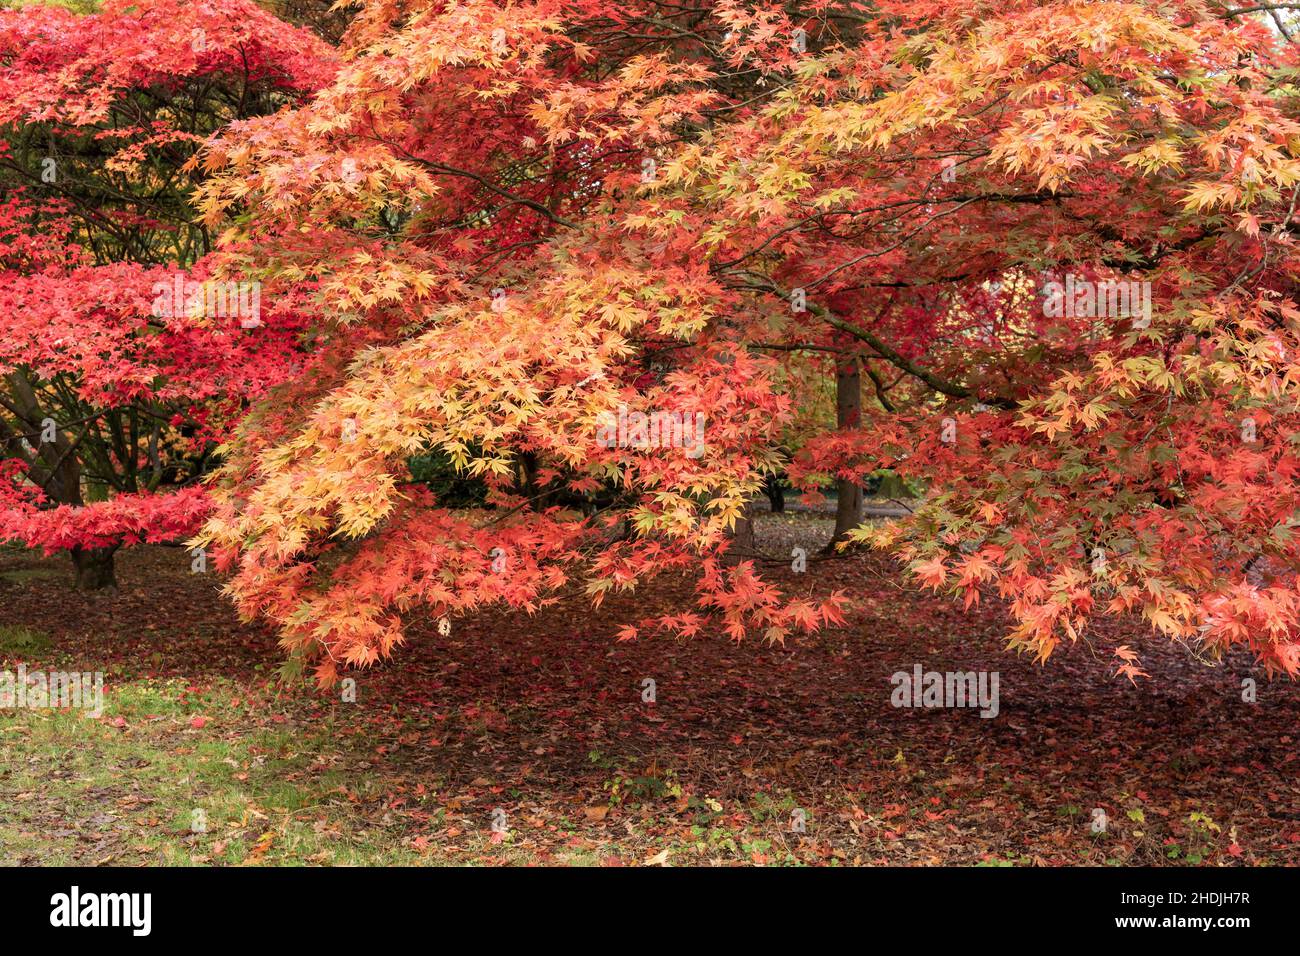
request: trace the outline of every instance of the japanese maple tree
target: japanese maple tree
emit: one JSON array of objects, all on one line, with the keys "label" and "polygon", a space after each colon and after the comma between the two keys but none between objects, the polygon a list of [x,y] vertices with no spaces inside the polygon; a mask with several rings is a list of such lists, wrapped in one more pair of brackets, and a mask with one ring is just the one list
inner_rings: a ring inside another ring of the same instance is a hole
[{"label": "japanese maple tree", "polygon": [[[785,595],[727,551],[750,498],[780,468],[808,487],[889,467],[928,489],[911,519],[851,535],[896,551],[922,582],[976,602],[986,592],[1006,597],[1016,621],[1011,643],[1045,659],[1100,614],[1141,616],[1156,633],[1215,652],[1245,642],[1271,670],[1300,669],[1295,490],[1297,356],[1293,236],[1300,168],[1293,91],[1296,51],[1267,19],[1206,2],[718,2],[703,4],[553,0],[517,4],[373,1],[347,29],[338,76],[302,106],[232,125],[203,152],[202,208],[232,258],[272,290],[312,287],[311,321],[321,372],[264,401],[233,438],[202,540],[215,546],[243,612],[277,622],[296,665],[311,662],[322,681],[390,654],[416,605],[443,616],[497,602],[530,611],[577,582],[596,600],[660,572],[687,570],[697,577],[697,605],[626,626],[692,636],[713,619],[735,638],[751,632],[772,640],[838,619],[844,595],[820,602]],[[704,415],[706,440],[696,449],[609,435],[610,415]],[[847,401],[864,376],[872,390],[835,423],[808,421],[791,444],[788,425],[829,373],[815,353],[836,354]],[[452,477],[482,489],[476,507],[460,507],[412,478],[412,456],[436,457]],[[1118,670],[1138,676],[1137,652],[1116,646]]]},{"label": "japanese maple tree", "polygon": [[107,4],[90,16],[43,4],[0,12],[0,307],[7,318],[0,327],[0,472],[0,538],[71,553],[81,588],[113,586],[113,554],[123,543],[178,540],[193,532],[207,512],[206,495],[196,479],[208,468],[216,448],[250,402],[292,374],[302,352],[293,296],[262,302],[259,290],[213,271],[209,237],[189,205],[194,180],[183,164],[212,132],[233,120],[274,110],[328,81],[335,66],[328,46],[244,0],[194,3],[158,0]]}]

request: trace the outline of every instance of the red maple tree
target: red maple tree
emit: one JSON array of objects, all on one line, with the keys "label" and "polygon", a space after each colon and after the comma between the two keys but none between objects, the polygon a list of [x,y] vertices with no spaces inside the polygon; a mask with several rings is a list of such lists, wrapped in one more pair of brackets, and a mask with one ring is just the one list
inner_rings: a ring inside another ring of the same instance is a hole
[{"label": "red maple tree", "polygon": [[4,445],[0,490],[0,538],[71,553],[82,588],[113,586],[113,553],[125,543],[176,540],[194,532],[208,510],[204,491],[195,482],[249,403],[289,376],[301,352],[293,299],[262,301],[258,287],[212,270],[209,233],[194,224],[189,198],[195,182],[181,168],[208,134],[239,118],[270,111],[329,80],[335,67],[329,47],[243,0],[228,2],[106,3],[98,14],[83,16],[49,5],[0,12],[0,305],[7,317],[0,330],[0,439]]}]

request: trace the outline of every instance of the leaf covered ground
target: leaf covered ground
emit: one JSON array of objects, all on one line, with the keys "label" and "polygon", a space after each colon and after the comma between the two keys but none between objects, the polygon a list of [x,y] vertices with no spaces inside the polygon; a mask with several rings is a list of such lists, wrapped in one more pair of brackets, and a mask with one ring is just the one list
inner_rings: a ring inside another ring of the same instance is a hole
[{"label": "leaf covered ground", "polygon": [[[1151,677],[1134,685],[1113,675],[1113,659],[1085,641],[1064,649],[1045,666],[1005,651],[1006,618],[994,603],[967,610],[906,584],[889,560],[874,554],[816,560],[830,527],[820,514],[761,515],[758,546],[778,558],[803,545],[813,559],[802,576],[775,560],[765,570],[785,586],[804,590],[847,589],[855,602],[846,626],[778,646],[707,636],[689,642],[612,639],[620,622],[687,606],[690,589],[666,580],[593,611],[578,595],[531,618],[495,612],[454,620],[447,636],[431,621],[416,622],[394,660],[356,676],[356,700],[275,679],[281,656],[269,631],[237,621],[212,574],[190,574],[190,555],[174,548],[143,548],[120,554],[116,596],[73,593],[66,560],[10,550],[0,554],[0,667],[105,672],[105,713],[0,710],[0,864],[348,864],[1271,865],[1300,863],[1300,787],[1295,774],[1300,687],[1268,679],[1244,656],[1213,664],[1115,621],[1108,642],[1129,636]],[[975,710],[894,708],[890,675],[917,665],[936,671],[997,670],[1000,714],[983,720]],[[1242,679],[1258,681],[1258,701],[1242,701]],[[654,680],[654,703],[644,702],[646,679]]]}]

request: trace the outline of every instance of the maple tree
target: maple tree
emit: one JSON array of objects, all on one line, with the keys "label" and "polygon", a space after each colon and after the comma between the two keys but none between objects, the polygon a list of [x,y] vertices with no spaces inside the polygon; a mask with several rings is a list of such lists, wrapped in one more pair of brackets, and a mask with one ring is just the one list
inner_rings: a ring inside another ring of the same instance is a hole
[{"label": "maple tree", "polygon": [[[767,475],[780,468],[779,433],[812,381],[805,347],[852,353],[878,391],[874,404],[806,434],[788,468],[807,487],[889,467],[931,489],[913,519],[854,536],[896,548],[924,582],[977,600],[986,588],[1006,596],[1019,623],[1012,642],[1045,657],[1096,613],[1142,613],[1157,631],[1217,647],[1245,640],[1269,666],[1295,672],[1296,553],[1289,529],[1292,312],[1286,297],[1296,168],[1286,86],[1295,53],[1262,24],[1212,4],[908,3],[712,4],[694,9],[650,3],[371,3],[349,27],[339,77],[304,107],[234,126],[206,151],[202,206],[214,224],[229,216],[224,241],[264,252],[267,285],[318,282],[317,318],[342,370],[267,406],[234,440],[203,540],[217,546],[243,610],[280,623],[286,645],[328,682],[341,664],[371,664],[401,640],[400,614],[423,602],[439,615],[496,601],[531,610],[580,578],[594,599],[662,571],[695,569],[699,607],[641,622],[688,637],[714,615],[734,637],[755,630],[771,639],[837,618],[839,594],[820,604],[781,596],[747,562],[727,562],[728,534]],[[703,454],[598,442],[603,415],[618,407],[704,412],[709,434]],[[1101,284],[1136,275],[1155,291],[1153,321],[1042,308],[1041,285],[1065,272]],[[408,457],[432,451],[485,489],[486,508],[449,509],[409,478]],[[1129,677],[1140,671],[1127,647],[1115,649]],[[1259,427],[1253,444],[1240,439],[1245,416]]]},{"label": "maple tree", "polygon": [[113,587],[113,554],[122,544],[181,540],[196,529],[207,512],[206,494],[196,482],[247,403],[293,373],[301,324],[290,298],[261,305],[257,290],[214,272],[209,234],[194,220],[185,161],[212,131],[235,119],[274,109],[327,81],[334,66],[329,47],[244,1],[112,3],[89,15],[41,4],[0,12],[0,301],[7,317],[0,331],[0,441],[0,538],[71,553],[81,588]]},{"label": "maple tree", "polygon": [[[221,361],[233,375],[198,399],[256,399],[251,413],[224,408],[206,439],[225,440],[200,545],[213,548],[242,612],[277,623],[294,668],[311,665],[322,682],[391,654],[416,606],[445,618],[496,602],[529,612],[579,587],[595,602],[661,573],[692,574],[696,604],[626,624],[624,639],[648,631],[691,637],[710,625],[771,640],[839,621],[848,593],[813,600],[775,588],[737,538],[751,500],[780,472],[808,493],[839,483],[838,540],[890,548],[927,585],[974,603],[987,594],[1005,598],[1015,620],[1011,644],[1045,659],[1099,615],[1139,616],[1163,637],[1200,642],[1211,655],[1243,642],[1273,671],[1300,670],[1300,547],[1294,540],[1296,337],[1292,236],[1299,179],[1289,19],[1278,11],[1204,2],[746,2],[370,0],[346,26],[335,58],[245,4],[259,42],[251,76],[284,95],[217,111],[193,129],[134,130],[106,171],[162,150],[204,226],[160,229],[148,214],[110,228],[11,229],[27,315],[49,300],[28,260],[78,242],[119,291],[164,244],[220,230],[211,274],[252,280],[283,312],[282,338],[248,337],[256,358],[225,342],[195,345],[212,327],[185,323],[183,357],[166,355],[166,392],[129,361],[107,379],[87,348],[61,373],[135,403],[192,401],[197,368]],[[10,123],[96,130],[123,89],[149,85],[128,46],[194,8],[230,26],[232,6],[108,5],[98,21],[134,39],[38,83],[20,66],[57,53],[30,41],[36,22],[76,31],[73,14],[26,11],[9,26]],[[883,469],[925,491],[911,517],[882,527],[857,526],[862,482]],[[83,84],[111,65],[108,89],[90,81],[84,106],[48,116],[52,84]],[[104,299],[83,271],[66,294],[101,320]],[[168,66],[168,75],[222,73],[221,55]],[[1140,651],[1112,646],[1119,674],[1141,675]],[[192,519],[142,520],[136,527],[170,535]],[[30,222],[27,194],[14,198],[7,222]],[[82,396],[71,422],[108,406]],[[289,339],[303,349],[291,373]]]}]

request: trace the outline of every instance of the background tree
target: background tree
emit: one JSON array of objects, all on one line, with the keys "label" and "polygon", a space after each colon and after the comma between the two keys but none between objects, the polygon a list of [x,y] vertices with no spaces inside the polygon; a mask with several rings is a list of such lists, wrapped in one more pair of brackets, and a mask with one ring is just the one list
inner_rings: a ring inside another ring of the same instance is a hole
[{"label": "background tree", "polygon": [[205,261],[212,240],[188,204],[196,176],[182,167],[207,136],[230,122],[276,109],[327,80],[334,68],[327,47],[245,1],[191,3],[108,3],[93,16],[45,5],[0,12],[0,201],[4,212],[0,237],[0,296],[7,319],[0,331],[0,438],[5,458],[0,537],[71,553],[81,588],[112,587],[114,550],[138,539],[172,540],[192,532],[204,513],[203,494],[194,484],[246,404],[286,377],[301,350],[292,296],[264,303],[247,287],[232,309],[224,294],[231,276],[216,276]]}]

